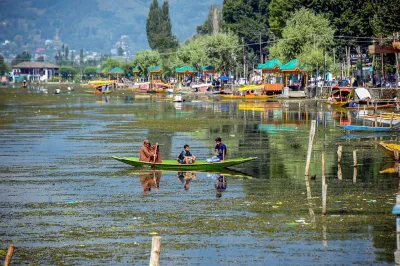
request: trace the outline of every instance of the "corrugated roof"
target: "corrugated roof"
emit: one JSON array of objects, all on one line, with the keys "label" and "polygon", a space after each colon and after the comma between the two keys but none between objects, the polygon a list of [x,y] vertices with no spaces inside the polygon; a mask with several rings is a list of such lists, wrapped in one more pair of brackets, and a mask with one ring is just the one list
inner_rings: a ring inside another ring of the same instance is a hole
[{"label": "corrugated roof", "polygon": [[197,72],[195,68],[190,66],[184,66],[179,68],[178,66],[175,70],[177,71],[175,72],[182,73],[195,73]]},{"label": "corrugated roof", "polygon": [[162,71],[162,67],[163,66],[159,65],[154,67],[150,67],[149,66],[148,71],[153,72],[161,72]]},{"label": "corrugated roof", "polygon": [[280,68],[282,66],[281,62],[276,58],[274,58],[270,60],[263,64],[258,64],[258,68],[261,69],[273,69]]},{"label": "corrugated roof", "polygon": [[60,67],[56,65],[48,62],[23,62],[13,66],[12,68],[58,68]]},{"label": "corrugated roof", "polygon": [[114,67],[114,68],[108,71],[107,74],[123,74],[125,73],[124,70],[118,67]]}]

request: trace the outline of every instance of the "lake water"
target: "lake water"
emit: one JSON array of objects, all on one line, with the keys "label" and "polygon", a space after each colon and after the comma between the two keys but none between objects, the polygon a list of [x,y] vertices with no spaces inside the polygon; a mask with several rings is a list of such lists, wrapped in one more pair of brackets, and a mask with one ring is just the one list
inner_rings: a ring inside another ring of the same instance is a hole
[{"label": "lake water", "polygon": [[[63,87],[61,94],[52,94],[53,89],[36,86],[27,89],[7,87],[0,88],[0,260],[4,260],[8,246],[13,243],[16,247],[12,265],[149,265],[152,235],[162,236],[161,265],[320,265],[324,264],[393,265],[396,248],[395,216],[391,214],[399,184],[398,174],[379,173],[393,166],[390,158],[378,146],[380,141],[399,142],[399,135],[395,133],[379,135],[351,133],[341,130],[340,124],[366,124],[356,112],[348,113],[330,109],[323,101],[307,100],[248,101],[238,100],[231,101],[217,96],[184,96],[185,103],[173,103],[170,97],[163,95],[138,94],[128,90],[115,92],[106,96],[88,95],[83,87],[69,93]],[[259,157],[253,161],[235,167],[236,172],[213,173],[140,170],[112,159],[112,155],[137,157],[144,138],[159,143],[162,159],[175,159],[186,143],[200,160],[212,157],[215,137],[221,137],[228,148],[227,157]],[[316,177],[306,183],[304,175],[311,120],[317,124],[309,174]],[[327,215],[321,215],[321,152],[325,152],[325,171],[327,186]],[[337,164],[337,145],[343,145],[342,165]],[[353,150],[357,151],[357,167],[354,174]]]}]

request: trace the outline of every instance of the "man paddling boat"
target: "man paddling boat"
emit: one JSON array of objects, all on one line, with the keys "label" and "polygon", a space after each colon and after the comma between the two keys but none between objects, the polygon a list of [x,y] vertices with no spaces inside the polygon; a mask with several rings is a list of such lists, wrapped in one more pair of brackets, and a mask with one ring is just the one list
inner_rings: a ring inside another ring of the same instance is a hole
[{"label": "man paddling boat", "polygon": [[139,161],[145,162],[158,163],[162,163],[162,161],[159,150],[159,146],[157,142],[155,145],[151,145],[148,139],[144,140],[142,147],[141,146],[140,152]]}]

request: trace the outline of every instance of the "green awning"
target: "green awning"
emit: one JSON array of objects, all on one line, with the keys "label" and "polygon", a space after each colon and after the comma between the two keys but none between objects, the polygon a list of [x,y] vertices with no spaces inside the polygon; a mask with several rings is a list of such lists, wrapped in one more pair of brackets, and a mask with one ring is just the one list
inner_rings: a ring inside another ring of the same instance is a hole
[{"label": "green awning", "polygon": [[99,74],[104,74],[105,73],[105,69],[104,68],[102,69],[98,69],[95,71]]},{"label": "green awning", "polygon": [[280,61],[276,58],[274,58],[270,60],[263,64],[258,64],[258,68],[261,69],[277,69],[277,68],[279,69],[282,65]]},{"label": "green awning", "polygon": [[180,68],[178,67],[175,69],[177,73],[195,73],[197,72],[195,68],[190,66],[185,66],[181,67]]},{"label": "green awning", "polygon": [[137,73],[141,71],[137,68],[132,68],[132,72],[135,73]]},{"label": "green awning", "polygon": [[158,65],[154,67],[149,67],[148,70],[150,72],[162,72],[162,66],[160,65]]},{"label": "green awning", "polygon": [[107,74],[123,74],[125,73],[124,70],[118,67],[116,67],[112,69],[107,72]]},{"label": "green awning", "polygon": [[214,71],[214,67],[212,66],[202,66],[201,69],[203,71]]},{"label": "green awning", "polygon": [[303,65],[300,65],[300,62],[296,59],[292,59],[292,60],[288,62],[288,63],[281,66],[280,69],[282,71],[305,71],[309,68]]}]

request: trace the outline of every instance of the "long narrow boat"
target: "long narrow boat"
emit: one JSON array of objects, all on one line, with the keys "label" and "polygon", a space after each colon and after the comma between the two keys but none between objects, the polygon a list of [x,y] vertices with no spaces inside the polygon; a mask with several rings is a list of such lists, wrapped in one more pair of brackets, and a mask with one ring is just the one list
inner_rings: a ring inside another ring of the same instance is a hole
[{"label": "long narrow boat", "polygon": [[111,91],[106,91],[102,92],[98,90],[85,90],[86,93],[91,94],[109,94],[113,92]]},{"label": "long narrow boat", "polygon": [[269,99],[274,98],[277,96],[275,95],[263,95],[249,94],[241,96],[242,95],[225,94],[221,94],[219,95],[225,98],[234,99]]},{"label": "long narrow boat", "polygon": [[[346,107],[346,109],[351,110],[374,110],[375,108],[375,107],[372,103],[371,105],[359,105],[355,107]],[[396,107],[396,104],[394,103],[388,103],[384,104],[379,104],[376,107],[378,109],[387,109]]]},{"label": "long narrow boat", "polygon": [[400,155],[400,145],[398,144],[390,143],[380,142],[379,144],[382,149],[383,149],[386,154],[390,156],[393,160],[396,160],[395,152],[397,151]]},{"label": "long narrow boat", "polygon": [[399,131],[399,129],[387,127],[374,127],[366,126],[348,125],[339,126],[346,130],[357,131],[382,132],[394,132]]},{"label": "long narrow boat", "polygon": [[209,163],[204,160],[198,160],[193,164],[181,164],[174,160],[165,160],[161,163],[156,163],[154,164],[150,162],[145,162],[139,161],[139,157],[124,157],[112,156],[112,158],[127,164],[137,167],[143,167],[148,166],[156,169],[171,170],[179,170],[188,171],[192,170],[213,171],[222,170],[226,168],[246,162],[256,159],[258,157],[239,158],[229,159],[222,161],[224,162],[219,162]]}]

